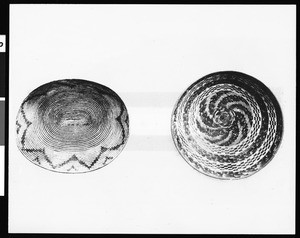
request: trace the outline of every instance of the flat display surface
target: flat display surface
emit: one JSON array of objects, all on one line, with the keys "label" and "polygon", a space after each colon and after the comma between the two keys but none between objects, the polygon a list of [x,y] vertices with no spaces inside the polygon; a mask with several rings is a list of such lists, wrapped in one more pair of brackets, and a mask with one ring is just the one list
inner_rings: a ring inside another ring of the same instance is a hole
[{"label": "flat display surface", "polygon": [[[53,5],[19,5],[10,5],[9,137],[9,233],[41,232],[54,233],[273,233],[295,233],[295,161],[296,11],[296,6],[216,5]],[[197,172],[187,164],[177,151],[171,136],[171,116],[177,100],[192,83],[210,73],[227,70],[243,72],[256,78],[266,85],[276,97],[282,109],[284,131],[281,144],[274,158],[264,169],[245,179],[230,181],[215,179]],[[128,142],[116,160],[102,169],[82,174],[68,174],[54,173],[31,164],[18,150],[16,142],[16,117],[22,101],[33,89],[54,80],[73,78],[89,80],[109,87],[121,97],[128,111],[130,126]]]}]

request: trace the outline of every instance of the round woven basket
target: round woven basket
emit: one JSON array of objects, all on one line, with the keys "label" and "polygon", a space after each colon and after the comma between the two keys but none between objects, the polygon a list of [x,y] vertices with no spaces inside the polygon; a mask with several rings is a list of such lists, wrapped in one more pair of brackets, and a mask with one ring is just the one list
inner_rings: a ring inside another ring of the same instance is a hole
[{"label": "round woven basket", "polygon": [[200,172],[212,177],[222,179],[238,179],[248,177],[263,168],[273,157],[278,148],[281,141],[283,129],[283,121],[280,107],[275,97],[269,89],[260,81],[248,75],[239,72],[225,71],[211,74],[200,79],[191,85],[181,96],[175,106],[172,116],[171,129],[174,142],[182,157],[195,169]]}]

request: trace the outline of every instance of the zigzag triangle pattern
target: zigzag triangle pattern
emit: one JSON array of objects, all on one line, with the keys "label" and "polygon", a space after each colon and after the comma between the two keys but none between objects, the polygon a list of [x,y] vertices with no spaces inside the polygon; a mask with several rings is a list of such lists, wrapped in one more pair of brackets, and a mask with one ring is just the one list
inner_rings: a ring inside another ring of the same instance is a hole
[{"label": "zigzag triangle pattern", "polygon": [[123,149],[128,139],[129,133],[129,119],[126,107],[118,95],[110,89],[102,85],[90,81],[73,79],[71,80],[60,80],[51,82],[41,86],[30,93],[21,105],[16,121],[16,130],[17,144],[19,149],[24,156],[33,163],[41,167],[55,172],[72,173],[79,173],[93,171],[103,167],[112,162]]}]

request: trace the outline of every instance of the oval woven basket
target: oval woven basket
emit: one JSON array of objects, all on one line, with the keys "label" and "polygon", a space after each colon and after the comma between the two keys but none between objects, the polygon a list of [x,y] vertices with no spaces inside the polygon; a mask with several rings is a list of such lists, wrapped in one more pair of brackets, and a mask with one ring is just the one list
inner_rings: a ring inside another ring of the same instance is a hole
[{"label": "oval woven basket", "polygon": [[37,165],[46,169],[58,172],[73,173],[89,172],[100,168],[108,164],[115,159],[124,147],[129,135],[129,120],[127,110],[121,98],[113,91],[107,87],[90,81],[75,79],[68,79],[53,81],[43,85],[31,92],[22,103],[19,110],[16,121],[17,146],[22,153],[28,160]]}]

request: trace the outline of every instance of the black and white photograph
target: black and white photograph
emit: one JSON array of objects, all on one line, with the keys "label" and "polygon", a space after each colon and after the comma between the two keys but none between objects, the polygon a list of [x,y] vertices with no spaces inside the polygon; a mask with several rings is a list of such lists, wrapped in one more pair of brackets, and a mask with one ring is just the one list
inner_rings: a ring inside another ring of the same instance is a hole
[{"label": "black and white photograph", "polygon": [[5,120],[1,120],[7,131],[5,143],[5,163],[1,168],[6,182],[1,185],[7,196],[7,234],[245,234],[296,234],[296,4],[88,4],[11,4],[9,7],[9,34],[6,40],[8,46],[6,92]]}]

